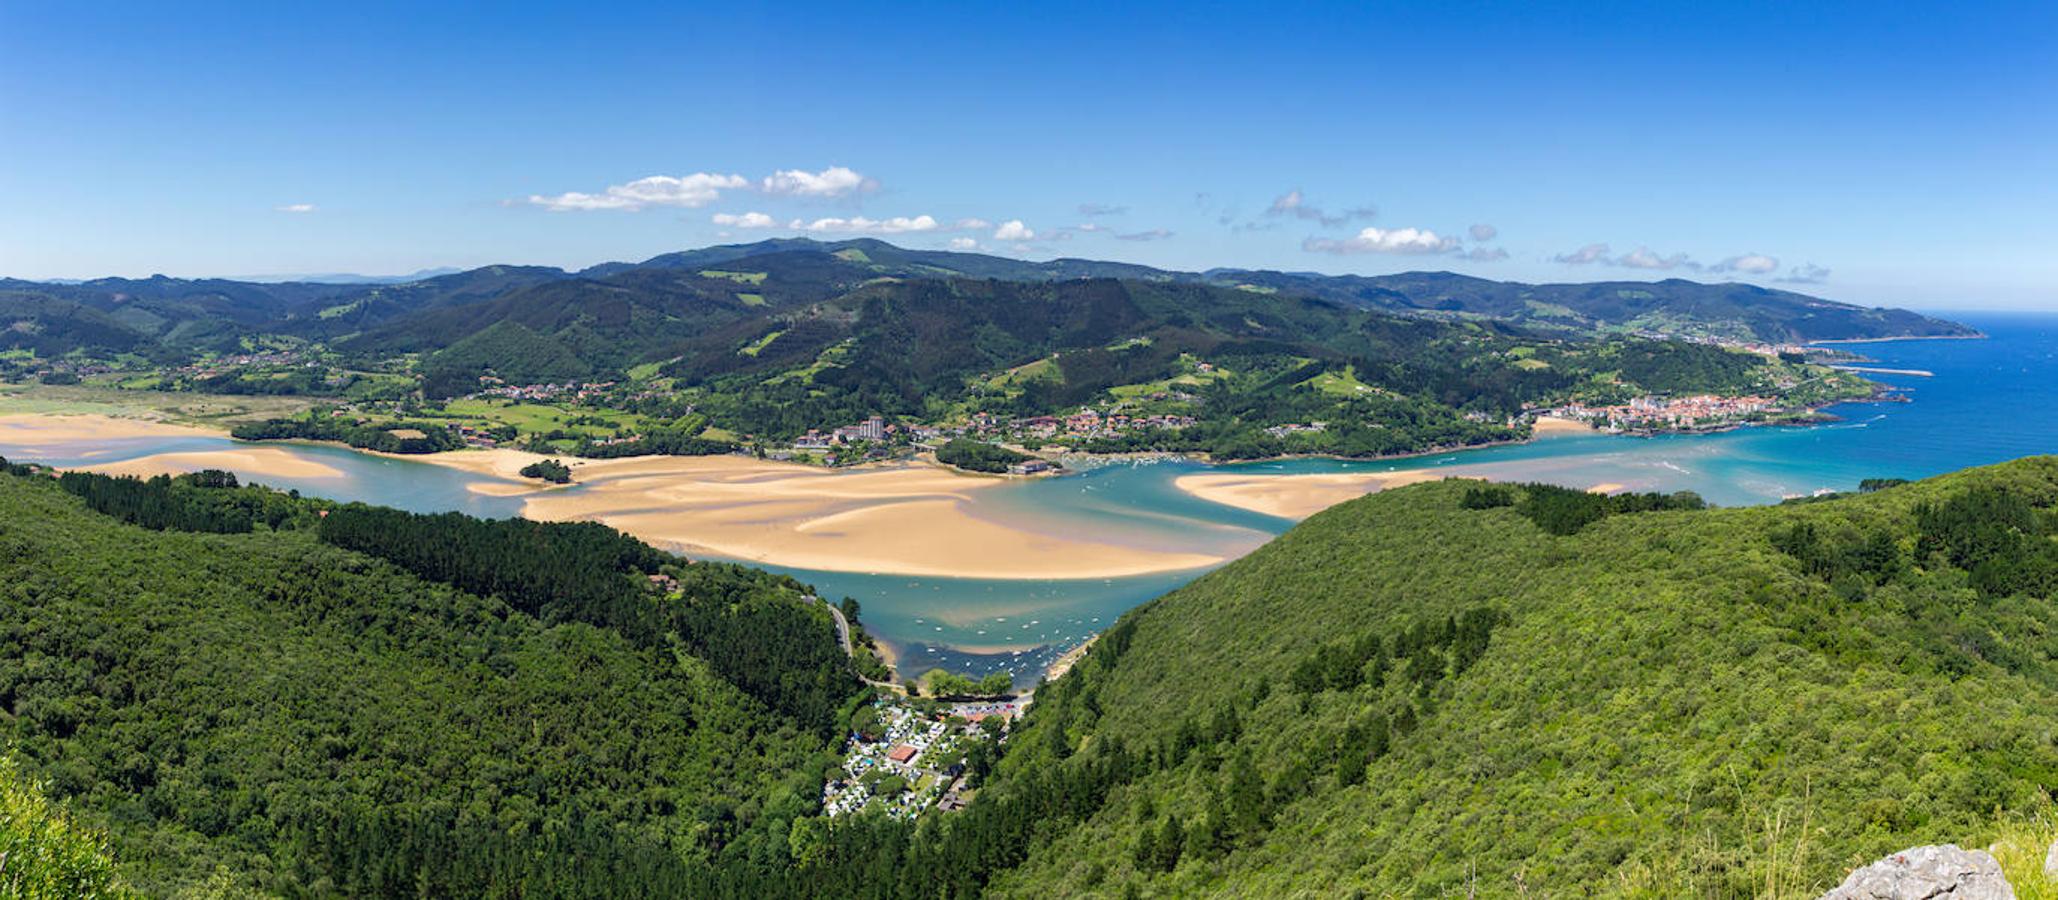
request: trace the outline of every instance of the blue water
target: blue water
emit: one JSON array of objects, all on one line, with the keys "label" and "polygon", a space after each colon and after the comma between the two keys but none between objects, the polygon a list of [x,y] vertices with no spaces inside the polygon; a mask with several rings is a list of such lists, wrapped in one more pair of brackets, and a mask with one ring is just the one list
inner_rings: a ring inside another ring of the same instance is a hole
[{"label": "blue water", "polygon": [[[980,492],[973,514],[1076,539],[1104,539],[1154,549],[1237,555],[1291,526],[1292,522],[1200,500],[1172,486],[1174,477],[1200,471],[1299,473],[1433,469],[1453,475],[1554,482],[1578,488],[1615,483],[1632,490],[1694,490],[1718,505],[1759,504],[1825,490],[1847,490],[1869,477],[1919,478],[1969,466],[2058,451],[2058,315],[1951,314],[1983,330],[1990,339],[1969,341],[1906,341],[1843,345],[1884,368],[1927,370],[1934,376],[1876,375],[1909,401],[1832,406],[1840,421],[1830,425],[1743,429],[1719,434],[1642,437],[1582,435],[1550,437],[1526,444],[1376,462],[1297,460],[1214,466],[1185,461],[1106,464],[1073,476],[1020,482]],[[1095,580],[990,580],[855,574],[765,566],[813,584],[827,596],[858,598],[866,626],[897,649],[903,671],[913,674],[937,665],[977,674],[1005,670],[1031,681],[1050,660],[1132,607],[1195,578],[1201,571]],[[310,445],[295,450],[346,473],[342,478],[265,479],[276,486],[419,511],[458,510],[485,516],[514,515],[520,501],[470,492],[475,476],[438,466]],[[0,444],[0,455],[63,466],[105,463],[154,453],[220,449],[232,442],[222,438],[179,438],[18,447]]]}]

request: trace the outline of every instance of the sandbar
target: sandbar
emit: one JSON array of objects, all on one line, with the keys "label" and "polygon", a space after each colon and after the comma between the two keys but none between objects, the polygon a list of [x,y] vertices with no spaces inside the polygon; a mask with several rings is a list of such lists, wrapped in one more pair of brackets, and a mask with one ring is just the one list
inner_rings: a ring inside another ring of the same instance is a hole
[{"label": "sandbar", "polygon": [[181,474],[208,469],[224,469],[235,473],[244,482],[266,478],[342,478],[345,473],[333,467],[280,448],[255,447],[230,450],[162,453],[117,462],[81,467],[86,471],[115,475],[147,477],[163,474]]},{"label": "sandbar", "polygon": [[[562,459],[573,471],[575,485],[559,486],[519,476],[520,468],[545,457],[507,448],[403,456],[412,462],[451,467],[480,477],[470,488],[478,494],[521,499],[523,516],[546,521],[594,520],[681,552],[802,568],[901,575],[1019,579],[1109,578],[1194,569],[1226,562],[1226,555],[1150,548],[1067,536],[1046,525],[1002,515],[981,515],[979,493],[1012,482],[1002,478],[962,474],[930,463],[888,464],[835,470],[738,456]],[[247,481],[268,478],[346,478],[345,471],[286,445],[237,444],[220,450],[159,453],[85,468],[110,474],[148,476],[219,468],[235,472]],[[0,415],[0,444],[32,448],[135,438],[221,437],[220,431],[105,415]]]},{"label": "sandbar", "polygon": [[1206,553],[1168,551],[1070,538],[1001,517],[980,516],[979,494],[1009,480],[960,474],[931,464],[886,464],[837,470],[737,456],[566,459],[576,486],[569,490],[516,476],[519,468],[544,457],[509,449],[419,455],[409,459],[456,468],[492,479],[471,488],[480,493],[524,498],[523,517],[546,521],[594,520],[681,552],[812,569],[901,575],[1019,579],[1110,578],[1199,568],[1225,562],[1227,557]]},{"label": "sandbar", "polygon": [[1381,490],[1445,477],[1446,472],[1425,470],[1390,472],[1356,472],[1301,474],[1243,474],[1211,473],[1184,475],[1173,480],[1176,487],[1203,499],[1269,515],[1298,520],[1342,502]]}]

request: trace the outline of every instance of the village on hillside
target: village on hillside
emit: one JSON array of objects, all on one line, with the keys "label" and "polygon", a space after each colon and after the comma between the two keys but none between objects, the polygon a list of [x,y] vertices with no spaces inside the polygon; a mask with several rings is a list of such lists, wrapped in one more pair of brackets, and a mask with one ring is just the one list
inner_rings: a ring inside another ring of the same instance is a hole
[{"label": "village on hillside", "polygon": [[910,820],[929,808],[947,812],[965,806],[1025,705],[1016,700],[951,703],[906,698],[883,691],[872,703],[859,709],[851,724],[842,763],[824,785],[822,798],[825,814],[834,817],[873,811]]}]

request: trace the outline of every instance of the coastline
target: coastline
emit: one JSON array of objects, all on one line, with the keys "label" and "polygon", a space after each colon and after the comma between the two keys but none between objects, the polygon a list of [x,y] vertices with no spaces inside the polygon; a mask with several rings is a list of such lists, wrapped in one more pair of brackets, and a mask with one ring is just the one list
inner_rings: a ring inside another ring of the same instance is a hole
[{"label": "coastline", "polygon": [[[1029,478],[966,472],[920,457],[834,469],[737,455],[631,457],[594,459],[536,454],[507,448],[400,454],[350,448],[335,441],[235,442],[219,450],[171,451],[82,469],[142,476],[222,467],[250,479],[321,479],[342,487],[350,476],[343,469],[294,450],[295,445],[334,447],[363,455],[439,466],[472,476],[470,492],[519,502],[519,515],[541,521],[598,521],[685,556],[848,573],[1009,580],[1115,578],[1204,569],[1228,561],[1227,551],[1186,552],[1069,535],[1060,526],[990,510],[981,495],[990,488],[1026,482]],[[1288,474],[1223,471],[1185,474],[1171,480],[1177,490],[1203,500],[1294,522],[1364,494],[1450,475],[1448,471],[1413,470]],[[27,446],[158,437],[227,437],[217,430],[138,419],[32,413],[0,417],[0,442]],[[1332,457],[1361,463],[1412,459],[1598,432],[1581,421],[1544,416],[1520,439],[1419,450],[1376,459]],[[521,467],[551,457],[572,468],[574,483],[562,486],[518,475]],[[1204,456],[1145,452],[1119,455],[1072,454],[1081,468],[1125,458],[1179,458],[1220,465]]]},{"label": "coastline", "polygon": [[[509,449],[451,451],[433,454],[394,454],[352,449],[354,453],[447,467],[476,477],[473,493],[520,499],[522,516],[541,521],[598,521],[682,554],[788,567],[871,574],[1023,580],[1114,578],[1201,569],[1227,561],[1225,555],[1161,550],[1074,538],[1003,517],[981,516],[979,494],[1018,479],[960,474],[936,464],[902,461],[832,469],[732,455],[698,457],[652,456],[597,460],[559,457],[574,469],[574,485],[557,485],[521,477],[518,469],[545,456]],[[299,453],[286,442],[237,442],[219,450],[168,451],[80,469],[146,477],[215,468],[232,470],[245,480],[318,478],[346,485],[349,473]],[[0,415],[0,443],[29,447],[154,438],[227,437],[219,431],[97,415]]]},{"label": "coastline", "polygon": [[1907,341],[1946,340],[1977,340],[1988,339],[1990,336],[1975,329],[1975,333],[1967,335],[1914,335],[1872,338],[1825,339],[1803,342],[1807,346],[1822,346],[1879,343]]}]

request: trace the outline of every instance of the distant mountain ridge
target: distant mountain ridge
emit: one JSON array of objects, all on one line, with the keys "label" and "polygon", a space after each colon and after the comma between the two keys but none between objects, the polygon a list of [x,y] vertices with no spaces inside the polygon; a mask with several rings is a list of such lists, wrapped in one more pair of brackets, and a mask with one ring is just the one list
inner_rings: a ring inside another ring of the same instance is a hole
[{"label": "distant mountain ridge", "polygon": [[832,300],[880,279],[925,280],[969,279],[1032,283],[1098,278],[1132,282],[1201,284],[1284,298],[1309,298],[1405,316],[1497,320],[1549,333],[1625,332],[1782,343],[1840,339],[1977,336],[1970,327],[1904,310],[1871,308],[1740,283],[1706,284],[1682,280],[1532,285],[1437,272],[1366,276],[1227,269],[1184,273],[1127,263],[1068,258],[1035,262],[975,253],[912,249],[869,238],[834,242],[787,238],[679,251],[635,263],[607,262],[574,273],[551,267],[497,265],[399,283],[256,282],[224,279],[108,278],[65,284],[0,278],[0,350],[29,349],[48,355],[82,348],[169,356],[232,346],[249,334],[272,332],[334,342],[366,352],[434,351],[507,319],[544,334],[582,324],[592,335],[573,334],[574,341],[623,346],[584,361],[603,366],[639,361],[712,328]]}]

